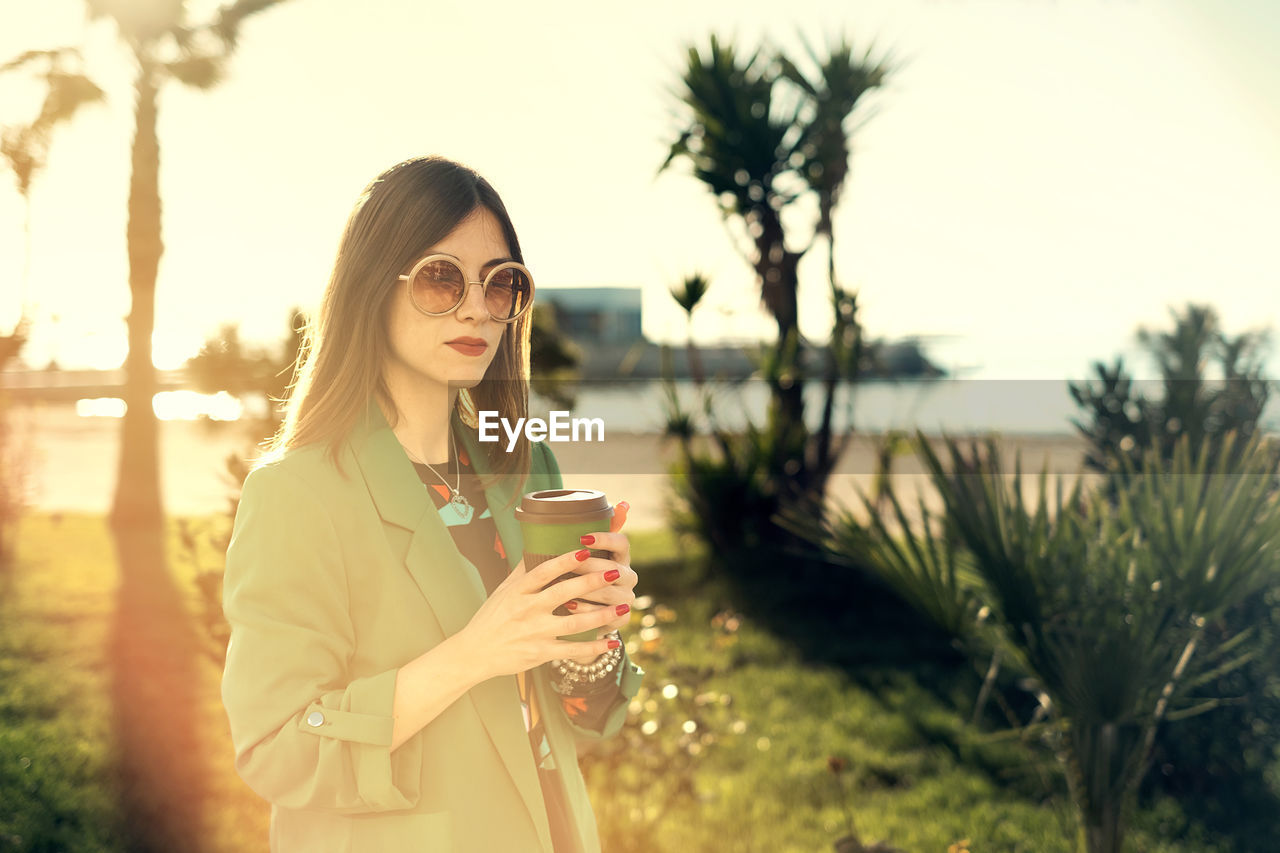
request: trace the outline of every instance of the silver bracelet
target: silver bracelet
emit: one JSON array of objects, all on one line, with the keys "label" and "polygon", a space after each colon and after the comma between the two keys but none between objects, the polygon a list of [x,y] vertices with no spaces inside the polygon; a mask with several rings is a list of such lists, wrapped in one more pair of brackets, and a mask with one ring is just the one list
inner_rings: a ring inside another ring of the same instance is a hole
[{"label": "silver bracelet", "polygon": [[610,676],[621,660],[623,651],[619,630],[615,630],[604,636],[620,641],[618,646],[602,654],[591,664],[583,664],[567,659],[558,659],[551,661],[552,668],[559,674],[559,678],[553,680],[552,685],[556,692],[570,695],[578,684],[592,684]]}]

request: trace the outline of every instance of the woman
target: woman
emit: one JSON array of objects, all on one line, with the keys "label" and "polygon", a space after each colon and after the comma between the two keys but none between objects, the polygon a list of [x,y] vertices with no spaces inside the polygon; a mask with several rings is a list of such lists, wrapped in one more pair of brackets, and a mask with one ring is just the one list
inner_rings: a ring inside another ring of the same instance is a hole
[{"label": "woman", "polygon": [[[272,851],[531,851],[587,853],[600,850],[597,831],[576,757],[576,742],[616,734],[644,672],[629,662],[616,629],[626,624],[636,581],[622,527],[628,507],[618,503],[610,526],[582,539],[599,550],[566,553],[526,572],[514,506],[524,492],[561,486],[558,468],[545,444],[478,444],[474,414],[478,408],[511,419],[527,416],[529,312],[534,287],[504,205],[492,187],[471,169],[432,156],[398,163],[369,185],[348,222],[280,432],[271,451],[245,482],[226,565],[223,608],[232,629],[222,687],[240,776],[272,805]],[[598,638],[574,643],[557,637],[591,629]]]}]

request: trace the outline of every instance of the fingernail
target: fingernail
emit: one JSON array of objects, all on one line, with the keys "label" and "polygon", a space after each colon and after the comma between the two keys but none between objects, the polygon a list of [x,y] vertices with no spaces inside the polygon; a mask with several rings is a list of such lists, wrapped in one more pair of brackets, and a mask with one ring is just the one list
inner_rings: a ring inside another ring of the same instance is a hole
[{"label": "fingernail", "polygon": [[617,506],[622,509],[629,510],[630,506],[628,502],[624,501],[620,501]]},{"label": "fingernail", "polygon": [[578,604],[576,600],[571,600],[566,602],[564,606],[569,610],[576,610]]},{"label": "fingernail", "polygon": [[620,577],[620,571],[615,569],[609,570],[604,573],[604,579],[608,582],[612,582]]},{"label": "fingernail", "polygon": [[609,649],[613,649],[618,648],[621,644],[619,640],[613,639],[609,639],[607,646]]},{"label": "fingernail", "polygon": [[575,559],[580,562],[586,560],[590,555],[590,551],[584,548],[578,551],[574,554]]},{"label": "fingernail", "polygon": [[595,540],[594,536],[590,534],[587,534],[580,537],[581,544],[586,545],[590,545],[594,544]]},{"label": "fingernail", "polygon": [[630,611],[630,606],[627,604],[621,604],[616,607],[616,613],[620,616],[625,614]]}]

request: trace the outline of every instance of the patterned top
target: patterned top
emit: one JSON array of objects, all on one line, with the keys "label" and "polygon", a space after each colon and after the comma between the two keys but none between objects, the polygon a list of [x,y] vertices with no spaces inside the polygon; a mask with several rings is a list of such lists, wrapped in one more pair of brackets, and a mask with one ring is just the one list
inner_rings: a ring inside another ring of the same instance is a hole
[{"label": "patterned top", "polygon": [[[482,487],[465,449],[459,448],[457,460],[451,455],[448,466],[438,464],[433,467],[448,477],[448,485],[428,465],[413,463],[418,476],[427,488],[460,553],[475,566],[489,595],[510,574],[507,556]],[[571,822],[555,777],[558,773],[550,759],[551,752],[544,733],[538,704],[530,694],[531,685],[524,671],[516,675],[523,717],[542,785],[557,851],[572,848],[567,839]],[[621,690],[616,680],[607,680],[591,687],[578,686],[573,695],[558,696],[564,711],[572,722],[584,728],[600,731]],[[453,498],[452,487],[459,484],[459,493],[470,507]]]}]

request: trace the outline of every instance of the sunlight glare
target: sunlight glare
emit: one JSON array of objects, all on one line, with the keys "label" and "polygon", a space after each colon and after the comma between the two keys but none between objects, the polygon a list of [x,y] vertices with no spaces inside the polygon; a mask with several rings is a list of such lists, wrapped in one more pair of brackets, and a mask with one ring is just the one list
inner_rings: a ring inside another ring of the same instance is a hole
[{"label": "sunlight glare", "polygon": [[77,416],[84,418],[98,417],[113,418],[123,418],[127,407],[124,401],[118,398],[86,398],[77,400],[75,406]]},{"label": "sunlight glare", "polygon": [[216,421],[233,421],[240,419],[243,409],[241,402],[223,390],[212,395],[186,390],[176,390],[157,393],[153,398],[153,409],[160,420],[198,420],[204,418]]},{"label": "sunlight glare", "polygon": [[[206,419],[213,421],[237,421],[243,414],[243,406],[240,400],[224,391],[210,395],[187,390],[158,392],[153,398],[153,410],[157,418],[163,421],[192,421]],[[124,400],[117,398],[85,398],[76,401],[76,412],[79,417],[93,417],[122,418],[128,408]]]}]

